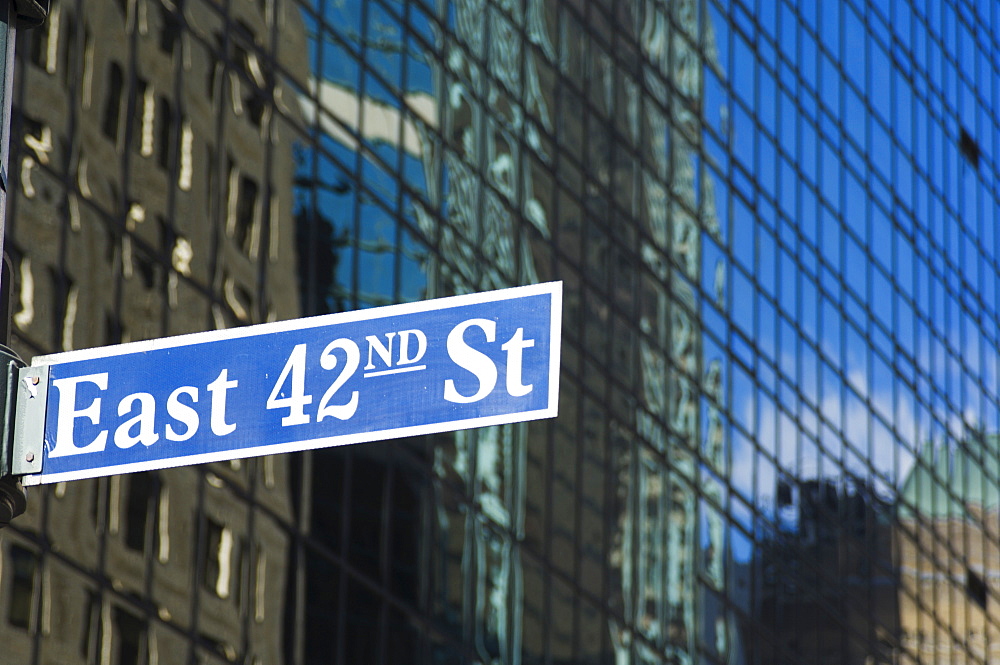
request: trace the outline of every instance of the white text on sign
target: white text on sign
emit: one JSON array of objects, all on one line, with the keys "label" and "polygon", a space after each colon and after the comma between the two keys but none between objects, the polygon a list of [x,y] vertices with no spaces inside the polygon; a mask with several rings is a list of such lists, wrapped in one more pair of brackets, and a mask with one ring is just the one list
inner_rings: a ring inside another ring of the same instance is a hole
[{"label": "white text on sign", "polygon": [[[306,391],[310,352],[309,343],[295,344],[266,399],[265,409],[288,409],[280,421],[283,428],[331,418],[347,421],[356,415],[360,402],[358,389],[345,394],[342,389],[361,367],[363,378],[423,370],[427,367],[417,364],[428,351],[428,336],[417,328],[364,337],[367,344],[367,364],[363,365],[360,345],[350,338],[338,338],[326,344],[319,356],[319,368],[333,372],[332,379],[313,411],[314,396]],[[120,420],[113,428],[104,426],[86,442],[75,441],[75,423],[79,418],[99,427],[105,422],[101,394],[108,390],[109,374],[105,372],[57,379],[52,382],[59,396],[55,442],[48,455],[54,458],[105,451],[110,439],[118,449],[127,449],[139,443],[149,447],[162,439],[181,443],[195,437],[202,424],[197,406],[202,392],[198,386],[184,385],[172,389],[163,406],[167,418],[161,419],[156,398],[149,392],[135,392],[119,400],[116,411]],[[460,391],[457,382],[465,377],[452,375],[440,383],[444,400],[456,404],[471,404],[485,399],[496,390],[499,374],[497,363],[478,346],[497,344],[497,323],[491,319],[473,318],[457,324],[446,337],[446,352],[454,368],[472,374],[474,390]],[[237,432],[238,424],[227,419],[227,398],[241,386],[237,379],[230,379],[228,367],[203,388],[210,395],[208,417],[211,433],[218,438]],[[524,329],[520,327],[499,347],[505,355],[505,390],[510,397],[524,397],[533,391],[533,385],[523,383],[524,350],[534,348],[535,340],[525,338]],[[81,387],[94,397],[84,397],[85,404],[79,404]]]}]

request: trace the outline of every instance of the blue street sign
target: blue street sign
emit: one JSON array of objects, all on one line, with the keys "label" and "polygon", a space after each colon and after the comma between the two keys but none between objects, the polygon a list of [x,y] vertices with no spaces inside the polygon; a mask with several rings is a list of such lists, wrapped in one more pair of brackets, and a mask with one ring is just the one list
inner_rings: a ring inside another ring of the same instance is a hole
[{"label": "blue street sign", "polygon": [[21,370],[15,432],[15,473],[27,473],[23,484],[30,485],[77,479],[554,417],[557,413],[561,323],[561,282],[504,290],[44,356]]}]

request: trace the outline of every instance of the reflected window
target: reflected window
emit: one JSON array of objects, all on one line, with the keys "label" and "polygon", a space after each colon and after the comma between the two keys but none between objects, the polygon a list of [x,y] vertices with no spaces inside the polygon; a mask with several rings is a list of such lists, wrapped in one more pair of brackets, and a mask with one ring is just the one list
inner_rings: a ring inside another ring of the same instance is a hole
[{"label": "reflected window", "polygon": [[959,147],[961,153],[974,169],[978,169],[981,154],[981,150],[978,144],[971,134],[964,128],[960,128]]},{"label": "reflected window", "polygon": [[113,661],[118,665],[139,665],[145,661],[142,656],[145,647],[146,635],[146,625],[142,618],[120,607],[116,607],[113,612],[114,632],[113,639],[114,649],[117,653],[117,658]]},{"label": "reflected window", "polygon": [[241,176],[237,190],[233,233],[236,243],[242,248],[244,252],[252,257],[256,254],[255,242],[259,192],[259,186],[255,180],[246,176]]},{"label": "reflected window", "polygon": [[162,25],[160,33],[160,48],[163,52],[171,55],[173,54],[181,34],[181,21],[177,13],[162,5],[160,8]]},{"label": "reflected window", "polygon": [[245,77],[241,78],[233,78],[234,105],[247,113],[252,124],[257,127],[261,125],[267,106],[267,98],[263,91],[267,84],[269,76],[266,68],[262,66],[257,53],[256,38],[252,29],[245,21],[237,21],[229,43],[230,50],[229,55],[232,66],[240,70]]},{"label": "reflected window", "polygon": [[10,550],[11,576],[8,621],[12,626],[26,629],[30,627],[33,611],[38,569],[38,558],[36,553],[32,551],[17,545],[12,545]]},{"label": "reflected window", "polygon": [[155,474],[149,472],[133,474],[128,477],[128,488],[125,500],[125,512],[124,537],[126,546],[135,551],[144,552],[154,532],[151,526],[155,521],[157,512],[157,501],[159,494],[159,482]]},{"label": "reflected window", "polygon": [[159,262],[149,254],[144,251],[136,251],[133,255],[135,266],[138,271],[142,281],[143,286],[148,290],[153,288],[157,284],[160,267]]},{"label": "reflected window", "polygon": [[207,543],[202,564],[203,583],[205,588],[218,597],[225,599],[230,597],[232,589],[233,574],[234,538],[232,530],[214,520],[208,519],[206,529]]},{"label": "reflected window", "polygon": [[967,570],[966,591],[968,596],[980,607],[985,610],[988,598],[988,588],[983,578],[975,572],[971,570]]},{"label": "reflected window", "polygon": [[156,152],[159,166],[165,169],[169,168],[173,154],[175,150],[177,132],[172,104],[168,99],[161,96],[158,100],[158,127]]},{"label": "reflected window", "polygon": [[[119,316],[111,312],[106,312],[105,317],[105,333],[104,337],[106,345],[120,344],[124,337],[123,326],[122,322]],[[95,484],[95,492],[98,492],[98,485]],[[97,510],[97,503],[95,500],[95,510]]]},{"label": "reflected window", "polygon": [[118,142],[123,96],[124,76],[121,68],[116,62],[109,63],[106,89],[102,129],[105,136],[114,142]]},{"label": "reflected window", "polygon": [[77,301],[79,290],[77,286],[67,273],[50,267],[48,271],[50,281],[49,292],[52,296],[53,306],[52,310],[55,314],[53,321],[55,325],[53,332],[63,350],[70,350],[72,346],[73,333],[75,328],[77,312]]},{"label": "reflected window", "polygon": [[50,35],[52,28],[50,23],[46,23],[42,27],[29,31],[30,38],[29,61],[36,66],[42,69],[46,69],[47,55],[49,49],[48,45],[51,39]]}]

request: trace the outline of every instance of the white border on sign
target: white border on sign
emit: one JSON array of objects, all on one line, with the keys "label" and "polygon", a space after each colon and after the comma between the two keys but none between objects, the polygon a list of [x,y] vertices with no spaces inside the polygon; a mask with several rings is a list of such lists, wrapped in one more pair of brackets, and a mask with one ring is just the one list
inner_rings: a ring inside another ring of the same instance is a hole
[{"label": "white border on sign", "polygon": [[216,331],[211,331],[35,357],[30,364],[34,367],[103,358],[219,341],[245,338],[287,331],[308,329],[344,323],[541,295],[550,294],[549,395],[545,409],[390,429],[236,449],[49,474],[41,473],[22,476],[22,485],[29,486],[238,459],[401,438],[557,417],[561,353],[562,281],[540,284],[332,314]]},{"label": "white border on sign", "polygon": [[550,335],[549,384],[548,409],[553,411],[550,416],[540,416],[544,417],[556,417],[558,413],[558,400],[559,382],[561,374],[561,335],[562,313],[562,281],[557,282],[551,282],[540,285],[547,287],[544,292],[551,293],[550,325],[551,323]]}]

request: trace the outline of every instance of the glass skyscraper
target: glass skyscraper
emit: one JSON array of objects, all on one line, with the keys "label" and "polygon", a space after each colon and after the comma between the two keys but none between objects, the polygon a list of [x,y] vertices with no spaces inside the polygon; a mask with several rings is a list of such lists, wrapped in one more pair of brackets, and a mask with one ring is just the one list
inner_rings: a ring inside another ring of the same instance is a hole
[{"label": "glass skyscraper", "polygon": [[29,493],[29,511],[0,533],[0,635],[10,662],[107,665],[240,664],[887,664],[1000,663],[1000,234],[994,230],[1000,202],[1000,4],[967,0],[258,0],[54,0],[46,25],[19,35],[7,245],[14,263],[14,346],[23,356],[556,280],[565,288],[560,415],[551,420],[55,485]]}]

